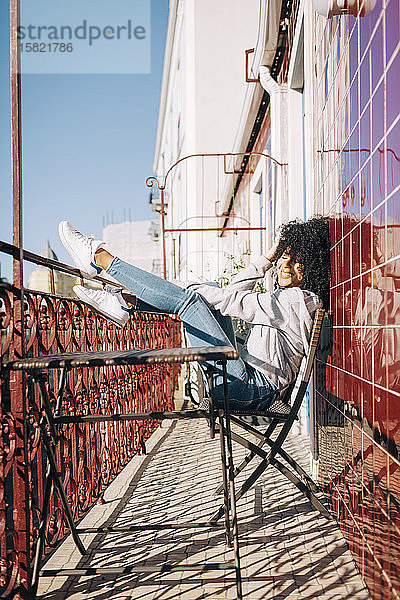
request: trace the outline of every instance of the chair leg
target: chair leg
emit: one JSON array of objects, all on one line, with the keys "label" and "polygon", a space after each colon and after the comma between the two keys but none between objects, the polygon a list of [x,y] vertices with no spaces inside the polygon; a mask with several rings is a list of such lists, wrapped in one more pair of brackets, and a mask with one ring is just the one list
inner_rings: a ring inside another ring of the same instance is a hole
[{"label": "chair leg", "polygon": [[[286,467],[279,462],[276,458],[272,457],[268,454],[262,460],[257,467],[245,481],[237,493],[235,497],[237,501],[249,490],[270,464],[274,466],[292,482],[309,500],[314,507],[324,516],[329,519],[331,519],[331,515],[310,488],[304,483]],[[234,433],[231,437],[246,447],[253,447],[255,445]],[[216,513],[211,517],[210,521],[215,522],[219,520],[223,513],[223,507],[220,507]],[[259,451],[259,455],[267,453],[257,448]]]},{"label": "chair leg", "polygon": [[[314,492],[316,493],[320,491],[319,487],[315,483],[299,464],[282,448],[278,448],[277,452],[297,473],[301,477],[307,482],[307,486]],[[258,443],[257,447],[262,448],[266,444],[272,448],[275,444],[274,440],[270,439],[269,427],[265,434],[261,434],[253,427],[245,423],[234,417],[231,417],[231,420],[247,431],[254,434],[261,439],[261,443]],[[248,459],[246,465],[257,453],[252,452],[244,459],[243,464],[247,458]]]},{"label": "chair leg", "polygon": [[[256,452],[251,451],[235,469],[234,473],[235,477],[242,472],[245,467],[252,461],[254,457],[258,456]],[[275,419],[269,426],[265,434],[262,434],[264,438],[270,436],[276,427],[280,423]],[[213,495],[219,495],[223,490],[223,485],[221,484],[213,493]],[[258,443],[258,447],[261,448],[265,445],[266,441],[265,438]],[[237,423],[238,420],[231,417],[231,421]]]},{"label": "chair leg", "polygon": [[215,369],[208,366],[207,369],[207,376],[208,384],[210,399],[210,404],[209,408],[210,416],[209,424],[210,428],[210,439],[215,439],[216,423],[216,418],[214,400],[213,374]]},{"label": "chair leg", "polygon": [[[257,467],[253,472],[246,480],[242,485],[240,489],[235,496],[236,502],[246,493],[255,482],[262,474],[270,463],[269,459],[264,459]],[[212,516],[210,519],[211,523],[218,521],[224,513],[224,508],[222,505]]]},{"label": "chair leg", "polygon": [[334,519],[330,513],[313,492],[309,489],[307,485],[302,482],[296,475],[276,459],[272,459],[270,464],[274,467],[293,483],[310,502],[315,509],[319,511],[321,515],[330,520]]},{"label": "chair leg", "polygon": [[224,501],[222,511],[225,516],[225,522],[226,542],[228,546],[232,545],[231,533],[230,528],[230,507],[229,500],[228,477],[228,472],[226,459],[225,436],[225,428],[223,420],[223,411],[220,411],[219,416],[220,445],[221,460],[223,485],[224,497]]},{"label": "chair leg", "polygon": [[315,493],[319,492],[320,490],[318,486],[306,472],[302,468],[294,459],[281,448],[278,453],[293,469],[301,477],[305,480],[307,487]]},{"label": "chair leg", "polygon": [[223,373],[224,395],[225,421],[226,429],[226,437],[228,460],[228,464],[230,487],[230,506],[232,514],[232,520],[233,540],[235,560],[236,588],[237,590],[237,599],[242,600],[242,585],[240,559],[239,541],[237,511],[236,503],[234,466],[232,444],[229,402],[226,361],[222,362]]}]

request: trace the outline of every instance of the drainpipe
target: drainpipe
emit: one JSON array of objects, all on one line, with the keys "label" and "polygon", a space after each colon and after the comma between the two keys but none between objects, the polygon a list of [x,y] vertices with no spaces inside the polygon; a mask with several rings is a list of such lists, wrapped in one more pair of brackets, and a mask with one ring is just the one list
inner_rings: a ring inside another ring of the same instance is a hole
[{"label": "drainpipe", "polygon": [[[268,93],[270,97],[271,142],[271,153],[280,163],[287,163],[287,146],[288,142],[287,121],[287,84],[278,84],[271,76],[269,67],[265,65],[261,65],[259,69],[260,84]],[[271,226],[275,229],[282,223],[288,220],[288,196],[287,173],[287,166],[280,167],[273,163],[272,172],[272,199],[275,213]]]}]

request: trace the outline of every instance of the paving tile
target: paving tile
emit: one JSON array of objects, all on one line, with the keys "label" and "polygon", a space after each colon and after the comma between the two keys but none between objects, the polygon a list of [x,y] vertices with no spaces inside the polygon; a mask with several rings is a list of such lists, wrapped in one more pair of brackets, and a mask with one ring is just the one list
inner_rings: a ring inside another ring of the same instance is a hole
[{"label": "paving tile", "polygon": [[[328,522],[313,509],[282,475],[273,470],[264,472],[255,487],[240,502],[238,508],[240,529],[244,599],[253,600],[310,600],[314,598],[321,600],[370,600],[341,534],[334,522]],[[163,439],[157,453],[151,454],[138,482],[132,485],[134,466],[128,465],[114,489],[114,496],[108,491],[108,506],[95,507],[94,512],[86,517],[86,523],[102,524],[102,519],[117,526],[142,522],[207,521],[223,499],[212,495],[220,480],[219,440],[210,440],[206,423],[181,421],[169,429],[164,427],[157,432],[158,439]],[[82,558],[77,554],[71,541],[67,540],[48,562],[54,568],[67,564],[96,566],[159,565],[166,561],[172,565],[233,561],[233,551],[226,547],[224,529],[143,531],[136,533],[91,534],[86,540],[90,554]],[[212,600],[237,598],[233,570],[201,572],[194,570],[161,574],[143,572],[119,577],[103,576],[41,580],[39,592],[44,600],[167,600],[171,599],[194,600],[205,598]],[[288,441],[287,449],[306,469],[308,457],[304,447],[294,437]],[[239,461],[244,456],[242,448],[234,447],[235,460]],[[244,477],[243,473],[238,479],[238,486]]]}]

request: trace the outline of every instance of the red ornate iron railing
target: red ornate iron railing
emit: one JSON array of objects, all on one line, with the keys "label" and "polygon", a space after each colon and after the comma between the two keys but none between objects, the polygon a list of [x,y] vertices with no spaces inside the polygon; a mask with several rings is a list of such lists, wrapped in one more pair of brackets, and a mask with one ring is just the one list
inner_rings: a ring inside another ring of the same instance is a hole
[{"label": "red ornate iron railing", "polygon": [[[47,461],[40,439],[38,423],[42,415],[40,400],[29,377],[17,380],[12,373],[9,378],[1,377],[0,486],[0,597],[27,598],[29,593],[31,568],[41,516]],[[20,302],[21,288],[3,283],[0,288],[0,302],[1,356],[3,360],[18,357],[23,347],[25,356],[36,356],[61,352],[159,347],[176,347],[181,345],[180,321],[176,318],[151,313],[135,313],[123,329],[118,329],[77,300],[64,298],[54,294],[23,290],[23,321],[14,307]],[[158,425],[155,421],[146,421],[63,426],[57,458],[65,489],[76,520],[80,519],[94,503],[101,502],[104,489],[134,455],[144,451],[146,440]],[[171,409],[179,372],[179,365],[161,365],[152,367],[108,367],[76,370],[67,374],[67,382],[62,404],[64,413],[76,414],[95,413],[110,414]],[[68,532],[61,507],[53,494],[46,534],[47,552],[51,551]],[[53,403],[59,382],[57,373],[50,375],[47,383]],[[17,247],[2,243],[0,250],[16,256],[20,253]],[[25,258],[43,265],[46,259],[24,251]],[[76,275],[75,269],[60,264],[61,269]]]}]

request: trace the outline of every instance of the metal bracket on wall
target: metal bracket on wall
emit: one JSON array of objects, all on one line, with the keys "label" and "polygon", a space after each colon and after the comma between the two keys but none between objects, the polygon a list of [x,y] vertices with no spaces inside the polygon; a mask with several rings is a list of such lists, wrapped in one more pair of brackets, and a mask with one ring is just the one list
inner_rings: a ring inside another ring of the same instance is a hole
[{"label": "metal bracket on wall", "polygon": [[227,163],[226,161],[227,155],[224,155],[224,173],[227,174],[239,174],[244,172],[245,166],[246,166],[245,161],[242,160],[242,164],[240,169],[238,169],[228,170]]},{"label": "metal bracket on wall", "polygon": [[253,83],[260,82],[259,78],[253,78],[249,77],[249,54],[254,53],[255,49],[256,48],[252,48],[252,49],[245,50],[245,78],[246,82]]}]

